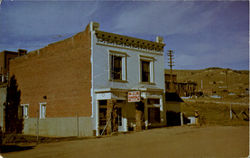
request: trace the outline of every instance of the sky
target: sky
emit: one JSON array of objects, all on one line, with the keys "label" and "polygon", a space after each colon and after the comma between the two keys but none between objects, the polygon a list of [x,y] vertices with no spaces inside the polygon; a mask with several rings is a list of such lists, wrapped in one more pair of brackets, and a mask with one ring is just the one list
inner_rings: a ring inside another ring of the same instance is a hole
[{"label": "sky", "polygon": [[155,41],[156,36],[162,36],[166,45],[164,53],[165,68],[169,68],[168,64],[167,51],[174,50],[174,60],[175,64],[174,69],[202,69],[210,67],[214,67],[229,68],[239,70],[249,70],[249,5],[248,1],[64,1],[32,1],[10,0],[3,0],[0,6],[0,52],[4,50],[9,50],[16,51],[20,48],[30,51],[44,47],[49,44],[70,37],[79,32],[83,31],[90,21],[94,21],[100,23],[100,30],[144,39],[152,41]]}]

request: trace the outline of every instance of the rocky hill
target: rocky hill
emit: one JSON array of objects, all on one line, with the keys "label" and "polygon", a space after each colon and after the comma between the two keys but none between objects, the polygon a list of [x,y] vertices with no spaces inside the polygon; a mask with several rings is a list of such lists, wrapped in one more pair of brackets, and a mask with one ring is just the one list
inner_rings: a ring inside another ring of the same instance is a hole
[{"label": "rocky hill", "polygon": [[[249,89],[249,71],[247,70],[238,70],[226,69],[214,67],[211,67],[213,68],[209,68],[200,70],[173,70],[173,74],[177,74],[177,82],[180,82],[193,81],[197,83],[197,90],[202,91],[207,94],[228,95],[248,95]],[[165,73],[169,73],[169,69],[165,69]]]}]

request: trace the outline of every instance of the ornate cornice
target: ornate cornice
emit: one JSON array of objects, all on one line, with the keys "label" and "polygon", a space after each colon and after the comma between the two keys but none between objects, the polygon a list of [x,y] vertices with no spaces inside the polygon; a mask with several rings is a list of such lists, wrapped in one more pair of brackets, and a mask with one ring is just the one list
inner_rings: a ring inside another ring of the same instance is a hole
[{"label": "ornate cornice", "polygon": [[165,44],[163,43],[154,42],[150,41],[127,36],[115,34],[114,33],[110,33],[97,30],[96,29],[95,34],[97,38],[97,42],[100,43],[104,43],[113,44],[126,47],[130,47],[133,48],[146,50],[156,52],[163,52]]}]

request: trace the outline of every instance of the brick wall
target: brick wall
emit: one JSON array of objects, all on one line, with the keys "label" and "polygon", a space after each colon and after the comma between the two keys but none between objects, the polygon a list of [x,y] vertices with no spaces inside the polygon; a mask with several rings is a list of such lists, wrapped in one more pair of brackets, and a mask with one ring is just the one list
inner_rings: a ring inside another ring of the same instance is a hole
[{"label": "brick wall", "polygon": [[5,62],[4,53],[5,52],[1,52],[0,55],[0,75],[3,71]]},{"label": "brick wall", "polygon": [[[84,31],[79,33],[70,38],[51,44],[46,47],[36,51],[31,52],[24,56],[11,60],[10,65],[10,76],[15,75],[19,88],[21,91],[21,104],[29,104],[29,117],[36,117],[40,102],[46,102],[46,117],[69,117],[76,116],[76,112],[80,116],[91,116],[92,109],[91,98],[91,64],[90,60],[91,54],[91,40],[89,27],[88,25]],[[43,97],[46,96],[46,99]]]}]

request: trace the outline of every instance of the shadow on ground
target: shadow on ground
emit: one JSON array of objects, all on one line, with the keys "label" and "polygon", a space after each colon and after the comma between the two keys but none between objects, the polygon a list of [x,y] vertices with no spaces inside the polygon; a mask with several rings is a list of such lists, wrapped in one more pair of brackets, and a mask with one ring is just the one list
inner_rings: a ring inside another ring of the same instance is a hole
[{"label": "shadow on ground", "polygon": [[1,148],[1,153],[5,153],[19,151],[29,150],[34,148],[36,146],[26,146],[12,145],[2,145]]}]

